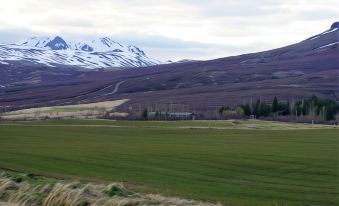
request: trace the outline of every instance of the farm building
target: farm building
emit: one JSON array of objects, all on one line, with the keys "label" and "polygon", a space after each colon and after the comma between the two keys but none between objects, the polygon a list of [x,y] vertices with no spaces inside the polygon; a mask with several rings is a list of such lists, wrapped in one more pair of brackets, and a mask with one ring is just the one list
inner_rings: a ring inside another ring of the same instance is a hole
[{"label": "farm building", "polygon": [[190,112],[148,112],[148,117],[151,118],[167,118],[184,119],[194,119],[194,114]]}]

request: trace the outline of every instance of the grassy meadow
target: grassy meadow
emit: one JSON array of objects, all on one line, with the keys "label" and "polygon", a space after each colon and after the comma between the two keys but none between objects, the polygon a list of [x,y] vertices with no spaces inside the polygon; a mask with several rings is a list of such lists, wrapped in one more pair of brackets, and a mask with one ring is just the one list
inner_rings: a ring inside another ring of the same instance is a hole
[{"label": "grassy meadow", "polygon": [[60,106],[45,107],[25,109],[14,111],[2,113],[0,116],[1,119],[6,120],[31,120],[52,119],[79,118],[90,118],[94,119],[104,115],[117,116],[125,116],[128,114],[124,113],[115,112],[115,108],[124,103],[128,101],[128,99],[123,99],[121,100],[109,101],[94,103],[83,104]]},{"label": "grassy meadow", "polygon": [[11,169],[53,177],[88,180],[102,182],[124,182],[128,188],[144,193],[159,193],[166,196],[173,196],[238,206],[293,205],[338,205],[338,155],[338,129],[317,126],[255,121],[243,121],[147,122],[134,122],[74,120],[52,121],[41,121],[0,124],[0,168]]}]

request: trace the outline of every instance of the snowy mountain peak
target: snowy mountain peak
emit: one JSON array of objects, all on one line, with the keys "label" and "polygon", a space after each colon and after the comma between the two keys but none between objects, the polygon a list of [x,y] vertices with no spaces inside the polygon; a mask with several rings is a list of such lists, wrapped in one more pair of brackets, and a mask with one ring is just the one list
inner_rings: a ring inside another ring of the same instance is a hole
[{"label": "snowy mountain peak", "polygon": [[94,49],[94,51],[101,52],[105,52],[119,50],[123,51],[127,49],[124,49],[125,46],[118,43],[107,37],[103,37],[105,38],[101,38],[95,39],[89,42],[86,43]]},{"label": "snowy mountain peak", "polygon": [[114,41],[108,37],[103,37],[105,38],[100,38],[101,43],[106,46],[109,47],[113,47],[118,46],[123,47],[122,45]]},{"label": "snowy mountain peak", "polygon": [[129,52],[133,53],[137,55],[144,56],[146,55],[144,51],[139,48],[135,46],[127,45],[123,45],[115,41],[108,37],[104,37],[96,39],[89,41],[75,42],[69,41],[65,41],[61,36],[57,36],[52,39],[49,37],[33,37],[19,44],[20,45],[34,47],[44,48],[48,48],[52,50],[78,50],[88,52]]},{"label": "snowy mountain peak", "polygon": [[135,53],[142,56],[146,56],[145,55],[144,51],[139,48],[135,46],[128,46],[129,51],[133,53]]},{"label": "snowy mountain peak", "polygon": [[45,46],[49,41],[50,43],[50,38],[48,37],[32,37],[27,40],[23,42],[17,43],[20,45],[22,45],[34,47],[45,47]]},{"label": "snowy mountain peak", "polygon": [[61,37],[57,36],[52,40],[50,41],[44,46],[47,47],[53,50],[65,50],[69,48],[69,46],[67,44]]},{"label": "snowy mountain peak", "polygon": [[61,65],[85,67],[90,69],[116,67],[142,67],[160,64],[160,62],[148,57],[143,50],[135,46],[125,45],[116,42],[108,37],[99,38],[92,40],[75,42],[66,40],[59,36],[53,38],[47,37],[33,37],[23,42],[16,44],[0,45],[0,64],[5,63],[8,61],[24,60],[36,64],[43,64],[49,66]]}]

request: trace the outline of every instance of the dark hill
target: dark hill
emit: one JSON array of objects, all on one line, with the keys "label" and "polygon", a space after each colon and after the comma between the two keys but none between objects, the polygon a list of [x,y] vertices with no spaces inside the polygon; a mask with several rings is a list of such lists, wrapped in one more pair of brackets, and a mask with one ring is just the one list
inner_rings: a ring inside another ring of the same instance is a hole
[{"label": "dark hill", "polygon": [[[267,51],[206,61],[202,61],[161,65],[145,68],[128,69],[121,71],[93,71],[87,72],[77,69],[60,66],[56,68],[47,68],[43,66],[25,66],[24,62],[11,65],[1,65],[0,78],[0,106],[20,107],[29,107],[83,103],[125,98],[131,99],[126,108],[135,105],[142,108],[152,104],[175,103],[184,104],[191,108],[212,110],[221,105],[233,105],[256,98],[271,101],[275,95],[280,99],[288,100],[304,98],[314,94],[321,97],[339,101],[338,84],[339,57],[338,48],[338,22],[335,22],[329,30],[300,42],[292,45]],[[119,83],[119,87],[115,91],[115,86]]]}]

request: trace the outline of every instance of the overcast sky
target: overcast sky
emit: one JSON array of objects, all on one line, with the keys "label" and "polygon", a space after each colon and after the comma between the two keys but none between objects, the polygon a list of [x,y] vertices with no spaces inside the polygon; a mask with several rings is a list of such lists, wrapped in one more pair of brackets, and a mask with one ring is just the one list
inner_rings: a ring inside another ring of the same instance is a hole
[{"label": "overcast sky", "polygon": [[134,44],[144,49],[149,56],[162,60],[176,60],[188,58],[193,59],[208,59],[258,51],[274,48],[297,42],[328,29],[333,22],[339,20],[339,0],[334,0],[0,0],[0,43],[16,42],[35,35],[50,36],[60,35],[68,39],[87,39],[104,36],[111,36],[116,40],[125,43]]}]

